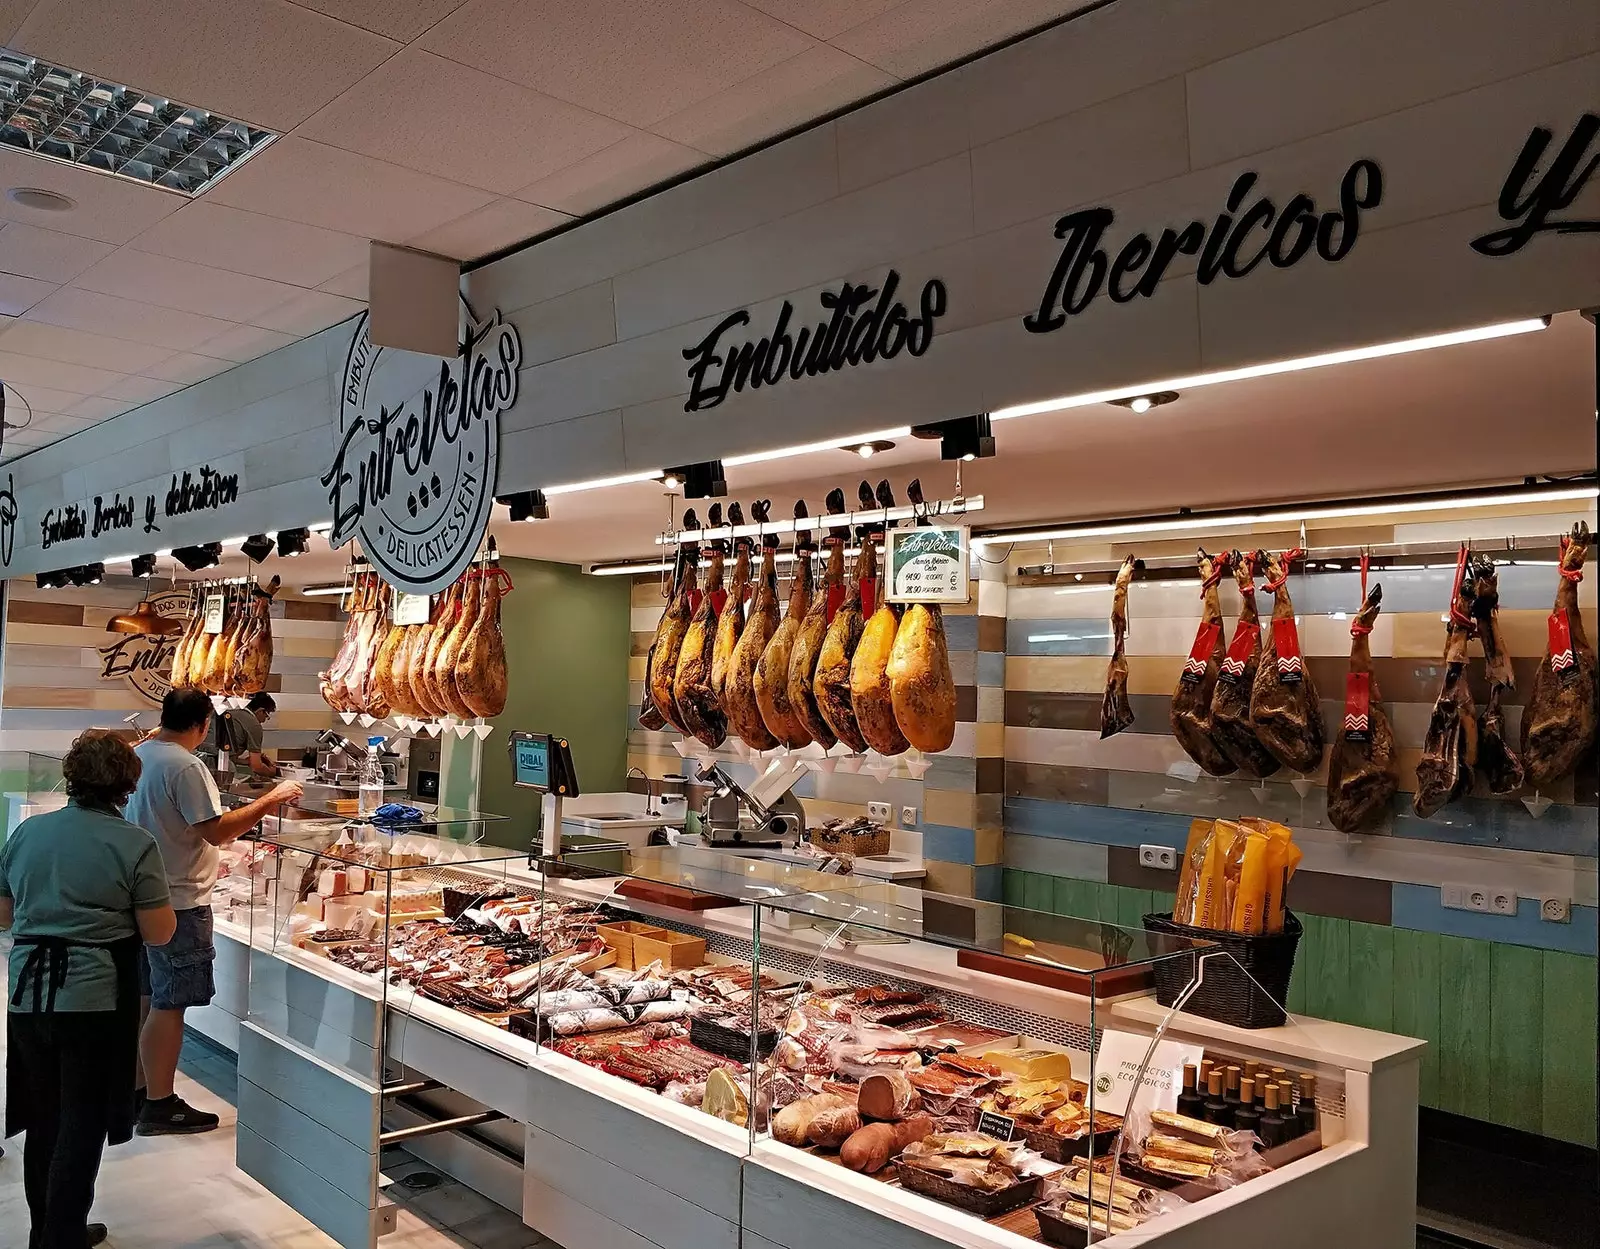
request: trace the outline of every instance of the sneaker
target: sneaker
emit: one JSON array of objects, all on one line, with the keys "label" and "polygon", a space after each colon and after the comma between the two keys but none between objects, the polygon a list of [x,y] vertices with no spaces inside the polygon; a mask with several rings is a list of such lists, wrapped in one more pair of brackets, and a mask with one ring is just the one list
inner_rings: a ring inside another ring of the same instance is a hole
[{"label": "sneaker", "polygon": [[102,1223],[89,1223],[87,1227],[87,1247],[91,1249],[102,1244],[108,1237],[108,1227]]},{"label": "sneaker", "polygon": [[180,1097],[175,1094],[169,1098],[160,1100],[147,1100],[141,1112],[136,1131],[141,1136],[196,1134],[216,1129],[220,1121],[216,1114],[200,1111],[190,1106]]}]

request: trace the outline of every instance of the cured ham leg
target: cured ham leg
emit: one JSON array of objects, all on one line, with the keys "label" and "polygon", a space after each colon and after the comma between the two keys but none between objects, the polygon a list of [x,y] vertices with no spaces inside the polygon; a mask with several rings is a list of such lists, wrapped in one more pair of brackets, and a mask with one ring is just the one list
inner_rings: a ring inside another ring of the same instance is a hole
[{"label": "cured ham leg", "polygon": [[[691,618],[680,649],[673,685],[673,697],[680,723],[697,740],[714,750],[726,740],[727,721],[711,685],[712,665],[720,607],[725,599],[723,577],[726,543],[718,541],[713,543],[705,590]],[[720,526],[719,506],[713,505],[709,519],[711,528]]]},{"label": "cured ham leg", "polygon": [[1507,742],[1501,701],[1505,692],[1514,689],[1515,676],[1498,617],[1498,580],[1493,561],[1481,556],[1470,565],[1473,582],[1473,611],[1478,636],[1484,649],[1489,690],[1487,703],[1479,718],[1477,767],[1492,793],[1504,795],[1513,793],[1524,785],[1525,777],[1524,764]]},{"label": "cured ham leg", "polygon": [[328,669],[319,674],[319,690],[326,703],[335,711],[353,711],[346,692],[345,681],[356,657],[365,603],[365,581],[363,575],[358,574],[353,578],[347,606],[347,618],[340,647]]},{"label": "cured ham leg", "polygon": [[[851,702],[862,737],[872,749],[885,757],[905,753],[910,744],[896,720],[888,668],[901,620],[901,609],[887,601],[888,577],[881,574],[874,581],[873,603],[863,603],[863,609],[872,608],[851,662],[850,677]],[[887,480],[879,483],[875,498],[886,510],[896,504]]]},{"label": "cured ham leg", "polygon": [[[779,625],[779,611],[775,562],[778,539],[773,536],[762,539],[762,558],[747,619],[733,651],[723,693],[723,703],[731,731],[753,750],[770,750],[779,744],[778,738],[768,730],[756,693],[756,673],[763,655]],[[767,505],[764,501],[753,506],[752,511],[758,523],[767,521]]]},{"label": "cured ham leg", "polygon": [[1241,599],[1241,609],[1233,638],[1221,665],[1211,705],[1212,737],[1242,775],[1259,778],[1270,776],[1280,769],[1279,761],[1263,746],[1250,716],[1253,690],[1261,658],[1261,628],[1255,598],[1256,555],[1235,550],[1224,556],[1224,565],[1233,574]]},{"label": "cured ham leg", "polygon": [[[764,651],[756,668],[755,685],[757,703],[767,729],[777,740],[790,749],[799,749],[810,743],[811,737],[791,704],[788,687],[788,671],[802,620],[808,616],[813,595],[812,546],[808,538],[797,531],[791,587],[787,610]],[[804,503],[796,503],[795,519],[803,519],[806,514]]]},{"label": "cured ham leg", "polygon": [[1200,549],[1197,560],[1202,582],[1202,616],[1194,645],[1182,671],[1171,702],[1170,722],[1175,737],[1188,755],[1207,773],[1216,776],[1225,776],[1235,772],[1236,766],[1217,744],[1211,729],[1211,706],[1222,660],[1225,654],[1222,619],[1217,584],[1225,573],[1224,561],[1215,561]]},{"label": "cured ham leg", "polygon": [[1329,761],[1326,810],[1333,827],[1348,834],[1370,832],[1383,825],[1399,782],[1394,770],[1395,748],[1393,730],[1380,702],[1381,696],[1372,667],[1369,637],[1381,607],[1381,586],[1375,583],[1367,593],[1360,611],[1351,624],[1352,644],[1344,714],[1336,733]]},{"label": "cured ham leg", "polygon": [[[674,697],[673,689],[682,644],[694,611],[694,602],[697,591],[697,543],[685,543],[680,554],[681,574],[677,589],[658,624],[647,667],[647,688],[652,703],[664,724],[682,732],[687,731],[680,720]],[[692,510],[685,513],[683,524],[686,531],[699,528]]]},{"label": "cured ham leg", "polygon": [[[789,700],[794,715],[811,739],[828,750],[838,739],[817,705],[814,682],[817,665],[828,628],[830,599],[836,607],[842,603],[844,571],[844,549],[849,530],[832,529],[826,540],[830,548],[822,590],[812,601],[796,635],[788,673]],[[833,490],[827,497],[826,503],[829,514],[841,514],[844,510],[843,491]]]},{"label": "cured ham leg", "polygon": [[907,607],[896,635],[887,671],[897,725],[911,746],[924,753],[936,753],[950,748],[956,727],[956,694],[940,606],[914,603]]},{"label": "cured ham leg", "polygon": [[250,586],[249,603],[245,610],[246,618],[233,658],[229,682],[232,692],[241,695],[251,695],[265,690],[270,673],[274,652],[271,628],[270,604],[281,584],[280,577],[274,576],[265,589],[257,585]]},{"label": "cured ham leg", "polygon": [[1257,552],[1258,565],[1264,561],[1267,588],[1275,594],[1270,631],[1263,639],[1262,651],[1251,693],[1250,718],[1259,742],[1284,766],[1301,774],[1316,770],[1322,759],[1326,737],[1318,694],[1309,671],[1301,657],[1294,610],[1287,584],[1292,561],[1304,553],[1296,549],[1277,556]]},{"label": "cured ham leg", "polygon": [[1417,770],[1417,786],[1413,804],[1417,815],[1428,818],[1471,788],[1473,766],[1476,762],[1478,729],[1475,708],[1466,677],[1467,645],[1472,629],[1470,584],[1464,578],[1468,551],[1463,546],[1458,564],[1455,591],[1447,632],[1444,659],[1445,676],[1431,716]]},{"label": "cured ham leg", "polygon": [[495,543],[492,537],[489,542],[490,562],[481,579],[481,590],[478,616],[463,642],[455,668],[458,697],[474,716],[489,719],[499,716],[505,709],[509,687],[506,651],[501,625],[501,600],[513,587],[508,573],[500,567],[495,556]]},{"label": "cured ham leg", "polygon": [[481,611],[483,570],[470,566],[461,580],[461,601],[457,615],[440,647],[436,665],[438,691],[441,702],[452,715],[462,719],[473,719],[473,711],[460,692],[459,679],[461,650],[472,633]]},{"label": "cured ham leg", "polygon": [[460,618],[466,582],[465,574],[446,590],[439,611],[439,620],[429,639],[420,670],[420,683],[428,705],[439,716],[454,714],[451,704],[444,687],[451,672],[441,664],[444,647]]},{"label": "cured ham leg", "polygon": [[1588,525],[1580,521],[1561,543],[1558,586],[1553,611],[1548,621],[1549,645],[1535,676],[1522,719],[1521,750],[1529,781],[1544,787],[1573,772],[1595,743],[1596,731],[1596,655],[1581,618],[1577,589],[1590,540]]},{"label": "cured ham leg", "polygon": [[819,711],[836,736],[856,754],[864,753],[868,745],[860,729],[853,706],[851,688],[852,661],[861,639],[864,626],[861,599],[863,584],[876,581],[873,539],[869,536],[863,539],[857,564],[855,581],[828,627],[818,659],[813,684],[813,690]]},{"label": "cured ham leg", "polygon": [[1105,739],[1131,726],[1135,720],[1128,693],[1129,667],[1125,653],[1125,644],[1128,631],[1128,591],[1137,561],[1133,555],[1127,555],[1118,571],[1114,584],[1111,620],[1113,639],[1113,652],[1109,663],[1100,719],[1100,736]]},{"label": "cured ham leg", "polygon": [[350,704],[348,709],[378,718],[385,718],[391,713],[387,698],[378,681],[377,662],[379,650],[390,634],[391,597],[387,586],[373,573],[368,578],[368,606],[358,639],[357,656],[345,680],[345,687]]},{"label": "cured ham leg", "polygon": [[190,685],[190,661],[203,626],[203,595],[192,589],[189,607],[189,617],[182,635],[175,649],[169,677],[172,687],[179,688]]},{"label": "cured ham leg", "polygon": [[[719,705],[725,707],[726,684],[733,653],[744,624],[744,607],[750,583],[750,559],[751,543],[748,538],[734,539],[735,565],[730,587],[724,601],[718,605],[715,640],[713,644],[710,685]],[[740,505],[734,502],[729,509],[729,525],[738,527],[744,523]]]}]

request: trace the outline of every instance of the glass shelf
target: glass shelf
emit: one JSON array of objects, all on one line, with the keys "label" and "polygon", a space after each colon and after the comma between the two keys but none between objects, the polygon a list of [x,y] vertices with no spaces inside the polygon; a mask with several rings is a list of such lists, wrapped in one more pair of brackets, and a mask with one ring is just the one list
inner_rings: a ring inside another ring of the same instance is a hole
[{"label": "glass shelf", "polygon": [[256,839],[260,844],[313,855],[336,862],[384,870],[405,867],[458,865],[469,866],[526,859],[527,851],[479,842],[479,824],[505,817],[453,812],[450,819],[429,820],[426,824],[380,824],[338,817],[322,820],[281,821],[276,832],[261,832]]}]

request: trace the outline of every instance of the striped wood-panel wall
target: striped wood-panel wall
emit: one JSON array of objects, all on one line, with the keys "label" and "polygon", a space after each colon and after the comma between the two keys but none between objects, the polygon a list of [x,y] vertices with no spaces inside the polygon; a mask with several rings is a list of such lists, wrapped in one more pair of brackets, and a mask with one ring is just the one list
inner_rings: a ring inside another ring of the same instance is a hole
[{"label": "striped wood-panel wall", "polygon": [[[145,581],[129,577],[111,577],[98,586],[40,590],[31,579],[7,581],[3,688],[0,692],[0,729],[26,733],[31,749],[63,750],[83,728],[120,725],[125,715],[139,710],[147,727],[155,723],[156,706],[122,679],[101,680],[102,659],[97,649],[117,639],[103,628],[110,615],[132,609],[145,592]],[[299,750],[320,730],[332,726],[334,718],[319,694],[317,673],[327,667],[339,644],[344,628],[342,613],[330,601],[293,598],[281,593],[272,605],[274,656],[268,687],[278,706],[263,738],[267,750]],[[165,589],[165,583],[157,580],[152,589]]]}]

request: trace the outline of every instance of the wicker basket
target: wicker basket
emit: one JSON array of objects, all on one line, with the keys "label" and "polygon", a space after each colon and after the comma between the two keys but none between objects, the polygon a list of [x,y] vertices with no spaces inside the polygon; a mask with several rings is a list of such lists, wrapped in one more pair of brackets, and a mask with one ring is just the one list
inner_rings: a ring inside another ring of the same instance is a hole
[{"label": "wicker basket", "polygon": [[1114,1148],[1120,1129],[1111,1129],[1096,1133],[1086,1133],[1071,1137],[1066,1137],[1046,1131],[1024,1131],[1023,1136],[1028,1146],[1052,1162],[1064,1162],[1071,1158],[1092,1156],[1098,1158],[1108,1156]]},{"label": "wicker basket", "polygon": [[[1187,1012],[1247,1030],[1282,1026],[1286,1017],[1282,1003],[1286,1000],[1302,926],[1294,914],[1286,912],[1283,930],[1279,933],[1247,935],[1179,924],[1160,914],[1145,914],[1143,927],[1150,932],[1210,940],[1232,957],[1212,957],[1205,961],[1203,980],[1183,1007]],[[1157,1002],[1172,1007],[1197,976],[1197,954],[1191,953],[1163,958],[1154,964]]]},{"label": "wicker basket", "polygon": [[1024,1179],[1009,1187],[995,1192],[984,1192],[917,1168],[896,1164],[896,1174],[903,1188],[936,1199],[986,1219],[1018,1209],[1036,1198],[1042,1178],[1037,1176]]},{"label": "wicker basket", "polygon": [[846,854],[858,857],[882,856],[889,853],[891,833],[886,826],[874,825],[867,828],[830,828],[826,826],[819,826],[808,831],[808,838],[813,846],[822,851],[832,854]]},{"label": "wicker basket", "polygon": [[[750,1030],[732,1027],[720,1021],[697,1016],[691,1019],[689,1038],[692,1043],[702,1049],[740,1063],[750,1063],[751,1035]],[[781,1032],[776,1029],[764,1029],[756,1033],[756,1046],[758,1058],[765,1059],[769,1057],[781,1039]]]}]

